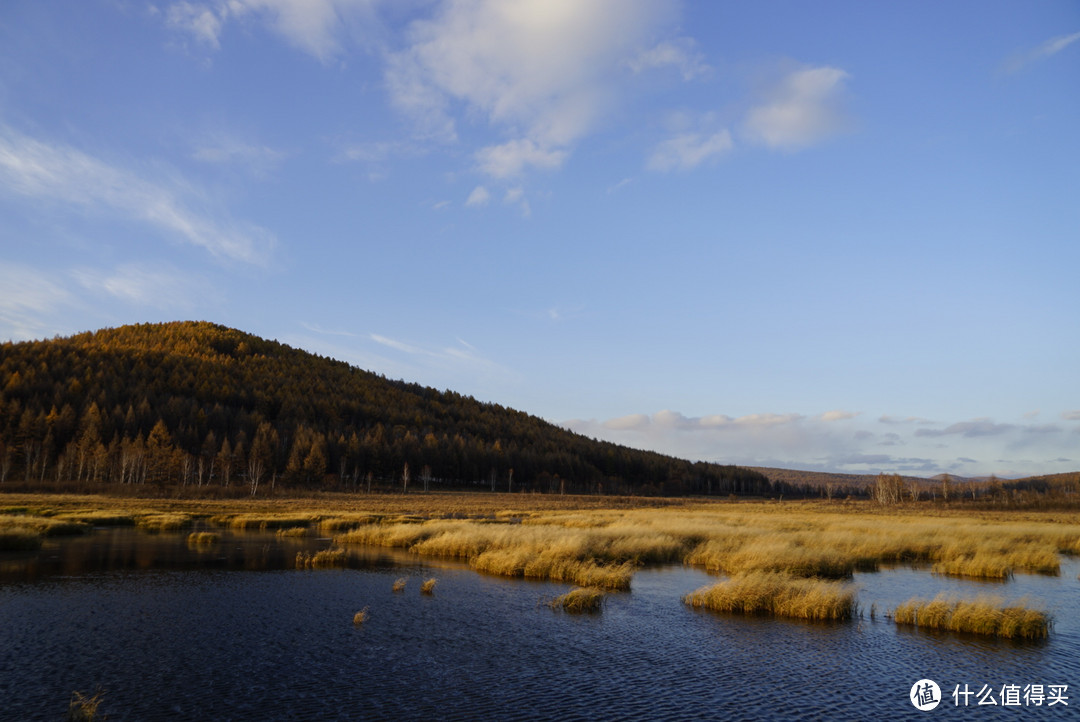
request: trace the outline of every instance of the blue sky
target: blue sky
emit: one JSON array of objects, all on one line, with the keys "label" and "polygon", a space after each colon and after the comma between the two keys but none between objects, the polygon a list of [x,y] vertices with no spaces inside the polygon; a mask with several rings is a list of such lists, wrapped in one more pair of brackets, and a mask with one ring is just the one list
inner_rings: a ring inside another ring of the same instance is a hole
[{"label": "blue sky", "polygon": [[709,461],[835,471],[1018,476],[1080,469],[1080,6],[1075,2],[657,2],[650,0],[6,0],[0,7],[0,339],[22,340],[144,321],[208,319],[385,374],[518,408],[598,438]]}]

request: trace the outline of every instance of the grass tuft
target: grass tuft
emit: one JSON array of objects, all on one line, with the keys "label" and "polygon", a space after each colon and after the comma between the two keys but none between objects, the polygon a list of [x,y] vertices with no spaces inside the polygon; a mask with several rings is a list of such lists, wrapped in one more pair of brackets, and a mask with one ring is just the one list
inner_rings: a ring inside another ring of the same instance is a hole
[{"label": "grass tuft", "polygon": [[70,722],[92,722],[99,719],[98,714],[98,710],[102,700],[103,693],[100,691],[92,696],[87,696],[78,691],[73,691],[69,704],[66,719]]},{"label": "grass tuft", "polygon": [[182,513],[153,513],[138,518],[135,523],[137,528],[149,532],[161,532],[178,531],[192,523],[192,516]]},{"label": "grass tuft", "polygon": [[393,592],[403,592],[405,589],[407,581],[407,578],[397,578],[393,584],[392,589]]},{"label": "grass tuft", "polygon": [[310,530],[306,527],[288,527],[279,529],[275,532],[278,537],[289,537],[296,538],[308,536]]},{"label": "grass tuft", "polygon": [[357,612],[356,613],[353,618],[353,624],[359,626],[366,622],[370,618],[368,607],[364,607],[364,608]]},{"label": "grass tuft", "polygon": [[219,542],[219,536],[217,533],[204,531],[202,532],[193,532],[188,535],[186,543],[190,546],[207,546],[215,544]]},{"label": "grass tuft", "polygon": [[914,626],[919,628],[960,632],[1014,639],[1046,639],[1053,621],[1046,612],[1017,605],[1007,606],[998,598],[980,597],[974,600],[961,600],[941,595],[931,600],[913,598],[898,606],[892,615],[896,624]]},{"label": "grass tuft", "polygon": [[682,601],[695,608],[750,615],[772,616],[819,621],[849,620],[853,617],[857,609],[854,587],[840,582],[798,578],[775,572],[751,572],[711,586],[701,588],[685,596]]},{"label": "grass tuft", "polygon": [[578,587],[548,602],[548,606],[554,609],[559,609],[571,613],[596,613],[601,611],[605,593],[603,589]]},{"label": "grass tuft", "polygon": [[347,556],[344,549],[328,549],[312,553],[298,552],[296,556],[295,565],[297,569],[343,568],[347,565]]},{"label": "grass tuft", "polygon": [[427,595],[432,595],[438,580],[434,578],[432,578],[423,582],[420,589],[421,593]]}]

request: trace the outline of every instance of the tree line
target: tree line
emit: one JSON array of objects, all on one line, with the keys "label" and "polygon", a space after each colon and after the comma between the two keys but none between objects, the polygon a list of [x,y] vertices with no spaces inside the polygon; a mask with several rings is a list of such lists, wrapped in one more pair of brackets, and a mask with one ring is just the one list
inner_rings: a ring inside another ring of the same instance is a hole
[{"label": "tree line", "polygon": [[268,487],[351,490],[463,488],[554,493],[760,495],[813,493],[794,484],[771,481],[759,472],[740,467],[688,461],[584,437],[524,413],[456,393],[393,380],[329,359],[205,321],[134,325],[49,340],[0,344],[0,484],[20,483],[22,487],[120,485],[243,487],[255,495]]}]

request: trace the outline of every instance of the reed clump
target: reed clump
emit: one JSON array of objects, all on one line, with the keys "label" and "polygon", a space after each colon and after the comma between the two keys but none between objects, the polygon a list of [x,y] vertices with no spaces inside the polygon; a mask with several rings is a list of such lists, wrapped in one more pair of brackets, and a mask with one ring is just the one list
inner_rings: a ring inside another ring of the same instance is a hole
[{"label": "reed clump", "polygon": [[65,719],[69,722],[93,722],[99,719],[98,712],[102,699],[103,693],[99,691],[92,696],[88,696],[78,691],[73,691],[69,704],[67,714]]},{"label": "reed clump", "polygon": [[314,513],[307,514],[240,514],[215,516],[210,519],[212,523],[228,526],[234,529],[242,531],[262,531],[282,529],[296,527],[306,527],[319,520],[319,515]]},{"label": "reed clump", "polygon": [[892,614],[896,624],[914,626],[918,628],[967,633],[1013,639],[1044,639],[1048,637],[1052,621],[1051,617],[1043,611],[1018,605],[1005,606],[999,598],[981,597],[974,600],[964,600],[940,595],[931,600],[913,598],[898,606]]},{"label": "reed clump", "polygon": [[130,526],[134,526],[136,522],[136,514],[129,511],[106,509],[96,509],[83,511],[65,512],[53,518],[87,524],[97,527]]},{"label": "reed clump", "polygon": [[190,515],[183,513],[156,513],[139,517],[136,521],[136,527],[144,531],[153,532],[163,532],[178,531],[191,524],[193,520]]},{"label": "reed clump", "polygon": [[550,608],[562,610],[571,613],[596,613],[601,611],[603,600],[605,596],[605,591],[597,588],[577,587],[564,594],[557,597],[547,603]]},{"label": "reed clump", "polygon": [[353,624],[357,626],[361,625],[367,621],[370,617],[368,607],[364,607],[364,608],[357,612],[356,613],[353,618]]},{"label": "reed clump", "polygon": [[311,569],[344,568],[347,564],[347,555],[345,549],[326,549],[314,553],[298,552],[295,561],[295,565],[297,569]]},{"label": "reed clump", "polygon": [[857,610],[854,587],[840,582],[792,577],[778,572],[750,572],[711,586],[703,587],[685,596],[682,600],[693,608],[750,615],[774,616],[817,621],[851,620]]},{"label": "reed clump", "polygon": [[403,592],[405,589],[407,581],[407,578],[399,578],[394,581],[392,587],[392,591],[398,593]]},{"label": "reed clump", "polygon": [[30,515],[0,515],[0,532],[8,530],[19,530],[19,536],[26,532],[31,532],[41,537],[48,537],[85,534],[93,529],[90,525],[79,521]]},{"label": "reed clump", "polygon": [[187,538],[187,544],[190,546],[210,546],[219,542],[219,535],[213,532],[202,531],[190,533]]},{"label": "reed clump", "polygon": [[278,529],[275,534],[279,537],[301,538],[308,536],[310,530],[306,527],[289,527]]},{"label": "reed clump", "polygon": [[434,589],[436,585],[438,580],[435,578],[431,578],[424,581],[421,586],[420,592],[425,595],[434,595]]}]

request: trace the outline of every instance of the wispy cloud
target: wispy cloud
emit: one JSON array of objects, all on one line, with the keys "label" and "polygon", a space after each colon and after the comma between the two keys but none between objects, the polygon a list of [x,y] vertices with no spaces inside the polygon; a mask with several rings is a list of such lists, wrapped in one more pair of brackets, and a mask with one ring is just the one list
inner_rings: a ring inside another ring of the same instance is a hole
[{"label": "wispy cloud", "polygon": [[343,40],[347,33],[349,19],[371,20],[376,0],[179,0],[166,6],[164,17],[169,26],[192,37],[200,44],[216,52],[220,47],[222,34],[229,23],[250,20],[267,26],[294,47],[326,63],[342,52]]},{"label": "wispy cloud", "polygon": [[89,291],[106,295],[137,307],[150,307],[188,312],[202,304],[213,303],[220,295],[211,284],[199,277],[188,274],[168,265],[125,264],[113,269],[101,269],[81,268],[70,271],[69,275],[80,285]]},{"label": "wispy cloud", "polygon": [[914,432],[915,437],[938,437],[954,435],[960,435],[968,438],[1000,435],[1014,430],[1016,426],[1012,424],[1004,424],[996,423],[988,419],[976,419],[976,420],[954,423],[941,430],[922,428]]},{"label": "wispy cloud", "polygon": [[6,126],[0,126],[0,191],[42,201],[55,202],[87,212],[116,215],[147,224],[195,246],[201,247],[218,258],[258,265],[266,265],[276,240],[270,232],[253,224],[235,221],[219,210],[213,210],[214,203],[196,187],[175,176],[158,178],[109,163],[69,146],[42,141],[22,134]]},{"label": "wispy cloud", "polygon": [[0,264],[0,337],[12,340],[28,340],[56,333],[53,314],[72,303],[73,297],[69,290],[51,276],[30,267],[5,261]]},{"label": "wispy cloud", "polygon": [[281,162],[286,157],[286,153],[258,143],[239,138],[233,135],[221,133],[215,133],[202,138],[197,144],[191,156],[196,160],[208,164],[241,166],[245,168],[253,175],[260,178],[269,175]]},{"label": "wispy cloud", "polygon": [[651,170],[661,171],[682,170],[690,170],[708,161],[721,157],[734,147],[730,131],[722,130],[711,134],[683,133],[661,142],[654,150],[646,166]]},{"label": "wispy cloud", "polygon": [[542,147],[529,139],[518,139],[503,144],[490,146],[480,149],[476,154],[477,166],[483,172],[495,178],[501,179],[519,175],[529,167],[544,169],[558,169],[567,157],[567,151]]},{"label": "wispy cloud", "polygon": [[627,65],[634,73],[641,73],[650,70],[672,68],[678,70],[684,80],[689,81],[708,73],[710,69],[703,56],[696,48],[696,43],[692,38],[679,37],[669,40],[660,42],[627,61]]},{"label": "wispy cloud", "polygon": [[1070,34],[1053,37],[1034,48],[1011,56],[1004,64],[1005,71],[1009,73],[1016,73],[1033,63],[1049,58],[1059,53],[1080,40],[1080,31]]},{"label": "wispy cloud", "polygon": [[817,67],[797,70],[788,74],[768,92],[766,102],[753,108],[748,112],[743,127],[748,140],[776,149],[795,150],[815,144],[849,127],[849,121],[842,108],[844,84],[850,77],[844,70],[831,67]]}]

